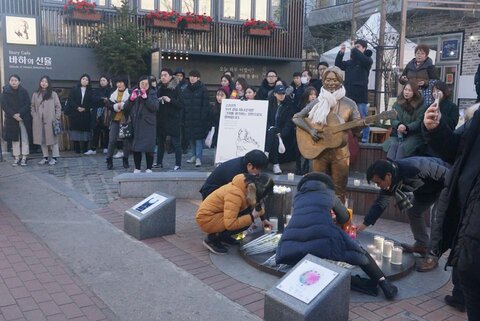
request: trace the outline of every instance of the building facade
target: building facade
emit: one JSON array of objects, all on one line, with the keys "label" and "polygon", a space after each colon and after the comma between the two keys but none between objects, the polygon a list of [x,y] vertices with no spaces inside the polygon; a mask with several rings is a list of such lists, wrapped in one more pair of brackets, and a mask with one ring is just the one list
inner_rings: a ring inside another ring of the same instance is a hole
[{"label": "building facade", "polygon": [[[207,85],[218,86],[220,76],[226,69],[234,71],[236,77],[244,77],[252,85],[259,85],[267,69],[276,69],[283,78],[290,79],[292,73],[301,67],[303,38],[304,4],[302,0],[130,0],[128,4],[135,14],[132,21],[140,26],[145,26],[145,32],[153,37],[151,61],[152,74],[157,75],[161,67],[175,68],[182,67],[186,70],[197,69],[202,73],[202,79]],[[19,74],[22,79],[22,83],[30,92],[36,88],[39,78],[44,74],[50,75],[56,87],[69,87],[85,72],[90,74],[95,81],[103,71],[98,69],[95,56],[89,42],[89,37],[94,29],[115,21],[115,6],[121,6],[122,0],[86,0],[96,4],[96,10],[100,15],[99,21],[76,20],[65,13],[64,6],[69,0],[1,0],[0,5],[1,24],[0,73],[0,81],[3,86],[11,73]],[[190,13],[203,14],[212,17],[213,21],[208,31],[199,31],[187,29],[173,29],[149,26],[144,17],[153,10],[170,11],[174,10],[183,14]],[[276,27],[269,36],[253,36],[246,34],[242,26],[244,21],[252,18],[258,20],[270,20],[275,22]],[[21,35],[21,30],[27,31],[26,35]]]}]

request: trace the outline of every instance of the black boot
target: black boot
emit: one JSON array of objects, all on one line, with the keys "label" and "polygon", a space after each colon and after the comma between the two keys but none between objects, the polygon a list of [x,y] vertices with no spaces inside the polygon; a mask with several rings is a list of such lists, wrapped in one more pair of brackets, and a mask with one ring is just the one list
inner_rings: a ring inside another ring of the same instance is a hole
[{"label": "black boot", "polygon": [[384,280],[379,281],[379,285],[382,290],[384,293],[385,297],[389,300],[393,300],[396,295],[397,295],[398,291],[397,287],[391,283],[388,279],[384,279]]},{"label": "black boot", "polygon": [[123,157],[123,167],[126,169],[130,168],[129,167],[128,157]]},{"label": "black boot", "polygon": [[107,164],[107,168],[108,170],[112,170],[113,168],[113,159],[112,157],[108,157],[106,160]]}]

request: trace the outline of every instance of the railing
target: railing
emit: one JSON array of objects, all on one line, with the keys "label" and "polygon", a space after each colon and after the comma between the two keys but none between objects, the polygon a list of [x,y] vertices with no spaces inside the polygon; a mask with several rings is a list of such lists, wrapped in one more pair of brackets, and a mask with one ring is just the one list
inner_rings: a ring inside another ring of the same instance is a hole
[{"label": "railing", "polygon": [[[279,59],[301,59],[302,55],[303,33],[303,0],[291,0],[287,8],[288,20],[285,28],[276,28],[270,37],[252,37],[245,34],[240,24],[213,22],[211,32],[198,32],[189,30],[145,28],[145,32],[154,38],[153,49],[159,48],[164,51],[170,51],[215,54],[229,56],[246,56]],[[94,30],[101,24],[110,24],[115,23],[115,13],[107,11],[102,12],[103,16],[102,22],[97,23],[73,21],[63,14],[63,8],[43,6],[41,12],[41,43],[45,45],[77,47],[90,47],[89,38]],[[132,22],[139,26],[145,26],[144,15],[132,16]]]},{"label": "railing", "polygon": [[0,0],[0,13],[6,14],[10,14],[37,15],[40,9],[39,2],[41,1],[37,0]]},{"label": "railing", "polygon": [[317,10],[324,9],[331,7],[333,7],[350,3],[352,3],[352,0],[316,0],[315,3],[313,10]]}]

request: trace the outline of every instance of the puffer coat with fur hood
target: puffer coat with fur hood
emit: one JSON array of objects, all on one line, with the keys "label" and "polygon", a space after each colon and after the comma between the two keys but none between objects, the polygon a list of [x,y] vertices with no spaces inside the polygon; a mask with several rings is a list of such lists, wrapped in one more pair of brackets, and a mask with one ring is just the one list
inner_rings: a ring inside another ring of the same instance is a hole
[{"label": "puffer coat with fur hood", "polygon": [[[252,219],[250,215],[245,215],[239,216],[239,213],[250,207],[252,210],[257,202],[256,197],[256,189],[254,183],[245,183],[245,174],[239,174],[234,177],[231,183],[225,185],[216,190],[207,197],[201,204],[196,214],[196,221],[203,232],[210,233],[218,233],[227,230],[237,230],[248,226],[252,223]],[[264,212],[262,209],[261,216]]]}]

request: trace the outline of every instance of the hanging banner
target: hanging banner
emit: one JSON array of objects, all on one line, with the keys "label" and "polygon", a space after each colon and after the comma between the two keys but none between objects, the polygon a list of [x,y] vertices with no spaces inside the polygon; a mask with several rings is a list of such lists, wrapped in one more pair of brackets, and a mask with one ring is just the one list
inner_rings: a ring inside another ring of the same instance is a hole
[{"label": "hanging banner", "polygon": [[259,149],[263,151],[265,147],[265,143],[268,105],[268,101],[256,100],[245,101],[237,100],[226,99],[222,100],[218,137],[215,161],[216,164],[224,162],[233,158],[243,156],[248,152],[254,149]]}]

